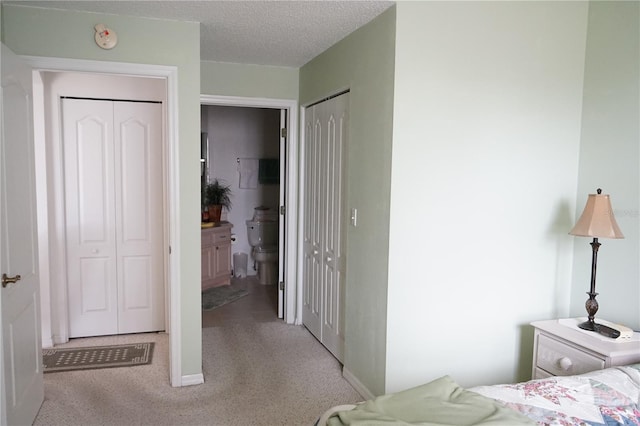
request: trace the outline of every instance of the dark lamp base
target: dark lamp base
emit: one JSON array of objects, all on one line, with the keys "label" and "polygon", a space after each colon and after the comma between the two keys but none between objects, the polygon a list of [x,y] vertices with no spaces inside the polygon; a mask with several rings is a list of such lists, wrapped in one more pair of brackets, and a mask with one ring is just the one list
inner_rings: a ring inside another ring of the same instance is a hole
[{"label": "dark lamp base", "polygon": [[578,327],[584,330],[593,331],[597,331],[598,325],[593,321],[587,321],[578,325]]}]

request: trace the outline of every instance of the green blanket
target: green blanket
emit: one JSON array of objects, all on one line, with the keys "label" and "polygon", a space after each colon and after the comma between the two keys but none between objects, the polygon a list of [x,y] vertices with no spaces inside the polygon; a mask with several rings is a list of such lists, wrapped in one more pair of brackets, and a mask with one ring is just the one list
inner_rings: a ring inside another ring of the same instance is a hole
[{"label": "green blanket", "polygon": [[332,426],[351,425],[371,426],[396,424],[432,426],[469,426],[473,425],[500,426],[534,425],[536,423],[521,414],[502,405],[491,399],[470,391],[465,390],[448,376],[445,376],[426,384],[400,392],[381,396],[357,405],[353,410],[338,412],[329,418],[327,424]]}]

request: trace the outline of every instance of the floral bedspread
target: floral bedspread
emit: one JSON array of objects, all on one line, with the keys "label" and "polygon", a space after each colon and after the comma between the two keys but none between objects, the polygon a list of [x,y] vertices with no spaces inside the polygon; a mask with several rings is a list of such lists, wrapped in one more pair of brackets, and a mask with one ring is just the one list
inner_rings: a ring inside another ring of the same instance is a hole
[{"label": "floral bedspread", "polygon": [[640,363],[629,366],[610,368],[575,376],[553,377],[509,385],[480,386],[468,389],[496,400],[534,420],[541,425],[555,425],[570,426],[575,425],[610,426],[617,425],[640,426]]}]

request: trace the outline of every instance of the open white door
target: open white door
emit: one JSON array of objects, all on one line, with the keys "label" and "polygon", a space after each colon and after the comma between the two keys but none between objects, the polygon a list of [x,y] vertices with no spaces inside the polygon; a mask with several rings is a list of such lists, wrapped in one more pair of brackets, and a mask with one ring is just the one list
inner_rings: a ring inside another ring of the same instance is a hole
[{"label": "open white door", "polygon": [[285,291],[284,287],[285,279],[285,259],[286,223],[285,219],[286,215],[285,196],[287,187],[286,182],[287,134],[288,130],[287,121],[287,110],[282,108],[280,116],[280,127],[281,131],[280,138],[280,151],[279,155],[280,169],[279,183],[280,181],[279,202],[280,209],[279,216],[279,246],[278,289],[278,318],[284,318],[284,297]]},{"label": "open white door", "polygon": [[0,425],[32,424],[44,399],[44,391],[40,329],[40,314],[34,161],[31,69],[27,66],[3,44],[1,48],[1,91],[0,184],[0,272],[2,276],[2,285],[0,289],[0,326],[2,334],[0,356],[0,385],[1,389],[0,414]]}]

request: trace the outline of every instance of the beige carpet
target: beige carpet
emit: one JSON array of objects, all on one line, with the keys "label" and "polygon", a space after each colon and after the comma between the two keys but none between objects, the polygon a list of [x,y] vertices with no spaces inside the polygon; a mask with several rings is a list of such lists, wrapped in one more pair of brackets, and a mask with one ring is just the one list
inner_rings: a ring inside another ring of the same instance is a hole
[{"label": "beige carpet", "polygon": [[84,371],[76,371],[45,375],[45,401],[34,424],[40,425],[311,425],[328,408],[338,404],[351,403],[363,400],[342,377],[339,363],[303,327],[287,325],[279,321],[258,323],[244,322],[203,329],[203,367],[205,384],[174,389],[168,383],[168,336],[164,334],[146,334],[86,339],[74,339],[73,345],[103,345],[144,341],[156,341],[153,364],[137,367]]}]

